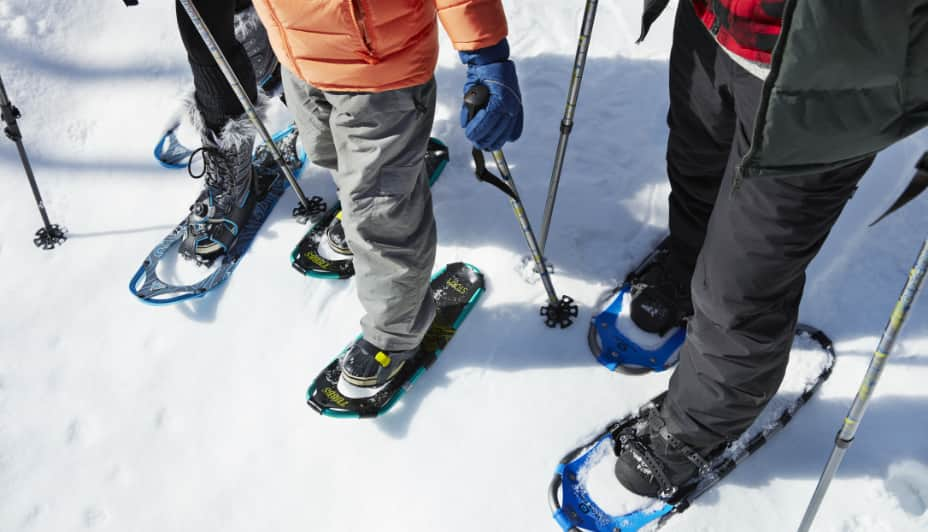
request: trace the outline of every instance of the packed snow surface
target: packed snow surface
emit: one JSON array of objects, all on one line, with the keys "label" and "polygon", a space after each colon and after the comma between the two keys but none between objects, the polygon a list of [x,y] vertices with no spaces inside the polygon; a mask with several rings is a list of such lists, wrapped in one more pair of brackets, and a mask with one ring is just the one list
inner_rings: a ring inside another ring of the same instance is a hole
[{"label": "packed snow surface", "polygon": [[[641,2],[601,1],[546,255],[556,266],[555,287],[578,301],[581,319],[570,330],[545,329],[537,310],[546,301],[541,285],[522,280],[525,244],[505,197],[475,179],[458,116],[464,70],[445,36],[438,69],[438,109],[433,134],[448,143],[452,160],[433,190],[439,233],[438,264],[466,260],[487,274],[487,292],[440,359],[387,417],[357,422],[320,417],[305,405],[305,390],[315,375],[357,334],[362,313],[353,283],[303,278],[289,266],[289,253],[306,229],[289,219],[296,195],[287,191],[232,278],[218,291],[194,302],[159,309],[139,303],[126,286],[146,254],[185,214],[202,186],[183,171],[164,170],[151,157],[158,135],[191,81],[171,2],[145,0],[131,10],[113,0],[0,0],[0,75],[23,116],[20,125],[52,221],[69,227],[71,240],[50,253],[31,244],[40,220],[14,146],[0,137],[0,528],[6,531],[388,531],[554,531],[544,493],[562,454],[666,388],[670,372],[633,377],[611,373],[596,364],[586,347],[586,324],[601,293],[615,286],[666,232],[665,142],[671,14],[665,14],[643,44],[636,46]],[[880,154],[809,272],[800,318],[834,337],[839,358],[833,377],[783,432],[665,529],[693,531],[778,531],[795,529],[925,232],[925,197],[875,227],[866,227],[902,189],[928,140],[923,131]],[[928,306],[922,299],[913,313],[817,521],[816,531],[912,531],[928,529],[928,387]],[[505,151],[533,224],[540,224],[584,3],[578,0],[507,1],[511,39],[526,108],[525,133]],[[306,193],[335,198],[327,172],[310,166],[301,180]],[[267,126],[274,131],[288,122],[286,109],[275,104]]]}]

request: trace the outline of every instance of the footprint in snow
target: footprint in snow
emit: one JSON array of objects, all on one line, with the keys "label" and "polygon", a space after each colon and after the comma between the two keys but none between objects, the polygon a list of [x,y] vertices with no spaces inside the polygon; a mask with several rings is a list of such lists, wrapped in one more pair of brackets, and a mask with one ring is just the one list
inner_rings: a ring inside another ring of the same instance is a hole
[{"label": "footprint in snow", "polygon": [[903,510],[914,516],[928,515],[928,466],[917,461],[905,461],[891,464],[885,485],[888,492],[894,496]]}]

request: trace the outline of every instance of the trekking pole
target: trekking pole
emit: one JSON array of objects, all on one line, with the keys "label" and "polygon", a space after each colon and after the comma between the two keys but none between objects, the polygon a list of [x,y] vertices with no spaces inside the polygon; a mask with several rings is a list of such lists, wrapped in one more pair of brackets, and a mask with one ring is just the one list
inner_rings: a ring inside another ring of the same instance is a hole
[{"label": "trekking pole", "polygon": [[540,254],[544,254],[558,189],[569,138],[573,125],[573,120],[579,95],[580,87],[584,70],[597,8],[598,0],[587,0],[571,78],[569,86],[567,103],[560,126],[560,136],[557,148],[542,222],[541,237],[539,244]]},{"label": "trekking pole", "polygon": [[321,197],[315,196],[311,199],[307,199],[282,155],[259,117],[254,107],[241,84],[197,10],[190,0],[179,0],[199,34],[242,105],[249,119],[254,125],[274,159],[298,197],[300,205],[293,209],[293,216],[299,219],[302,223],[306,221],[313,215],[326,211],[325,204]]},{"label": "trekking pole", "polygon": [[23,166],[27,175],[36,203],[44,225],[35,234],[33,241],[36,246],[46,250],[54,249],[58,244],[62,243],[67,239],[66,230],[55,224],[51,224],[48,216],[30,163],[22,141],[22,136],[16,120],[22,117],[19,109],[14,106],[9,99],[0,76],[0,116],[6,125],[4,131],[7,137],[15,143]]},{"label": "trekking pole", "polygon": [[819,480],[818,484],[799,527],[799,532],[808,532],[831,481],[834,476],[854,438],[860,422],[865,413],[871,397],[900,331],[908,316],[910,308],[919,293],[928,269],[928,239],[926,239],[893,311],[853,403],[835,440],[835,445]]},{"label": "trekking pole", "polygon": [[[476,168],[475,172],[478,180],[486,182],[496,187],[508,196],[537,268],[548,297],[549,304],[540,309],[540,313],[545,319],[545,324],[552,328],[558,326],[565,328],[571,325],[578,314],[578,307],[568,295],[558,298],[552,283],[548,269],[544,262],[535,236],[528,219],[502,150],[496,150],[491,153],[502,178],[494,175],[487,170],[483,152],[475,146],[472,153]],[[469,111],[468,121],[472,119],[478,111],[486,106],[489,100],[489,91],[485,85],[477,84],[464,95],[464,102]]]}]

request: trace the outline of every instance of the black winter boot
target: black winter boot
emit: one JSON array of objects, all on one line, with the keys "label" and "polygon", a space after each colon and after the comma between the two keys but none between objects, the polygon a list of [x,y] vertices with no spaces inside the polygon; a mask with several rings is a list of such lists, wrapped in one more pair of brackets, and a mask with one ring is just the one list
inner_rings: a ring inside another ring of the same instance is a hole
[{"label": "black winter boot", "polygon": [[349,256],[353,255],[348,245],[345,235],[344,228],[342,222],[342,212],[339,212],[326,229],[327,242],[331,250],[339,254]]},{"label": "black winter boot", "polygon": [[674,327],[683,326],[685,322],[693,313],[693,308],[690,291],[690,280],[688,275],[682,272],[683,268],[674,262],[669,246],[663,245],[655,251],[653,256],[641,271],[635,273],[632,279],[630,313],[632,321],[642,330],[651,333],[663,335]]},{"label": "black winter boot", "polygon": [[656,408],[652,409],[647,419],[643,419],[635,426],[622,431],[616,438],[616,452],[618,456],[615,468],[615,474],[620,483],[628,490],[638,495],[655,498],[668,499],[683,485],[709,471],[709,464],[699,453],[670,434]]},{"label": "black winter boot", "polygon": [[421,353],[420,347],[404,351],[384,351],[362,338],[357,341],[341,359],[341,375],[338,385],[339,390],[347,397],[356,398],[366,397],[375,393],[400,372],[406,362],[413,359]]}]

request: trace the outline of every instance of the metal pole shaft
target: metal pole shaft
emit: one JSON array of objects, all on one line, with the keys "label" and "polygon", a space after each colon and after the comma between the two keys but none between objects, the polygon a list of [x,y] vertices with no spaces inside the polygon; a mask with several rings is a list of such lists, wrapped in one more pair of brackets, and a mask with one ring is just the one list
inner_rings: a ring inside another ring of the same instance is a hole
[{"label": "metal pole shaft", "polygon": [[560,137],[556,152],[543,218],[539,251],[543,255],[549,231],[569,138],[573,125],[573,121],[577,103],[596,13],[598,0],[587,0],[571,79],[569,86],[567,103],[560,127]]},{"label": "metal pole shaft", "polygon": [[807,532],[810,528],[827,490],[856,434],[857,430],[869,404],[870,399],[884,369],[897,337],[909,315],[909,311],[923,284],[928,268],[928,239],[926,239],[893,311],[853,403],[836,438],[834,447],[798,530],[802,532]]},{"label": "metal pole shaft", "polygon": [[297,195],[301,205],[309,212],[311,208],[309,202],[279,150],[273,141],[241,84],[203,20],[197,9],[192,4],[190,0],[179,0],[233,90],[244,109],[246,114],[257,130],[272,155]]},{"label": "metal pole shaft", "polygon": [[6,92],[2,80],[0,76],[0,109],[3,115],[3,121],[7,123],[6,133],[16,145],[20,158],[25,170],[39,211],[46,231],[51,232],[52,227],[48,216],[29,160],[25,149],[21,139],[21,133],[16,122],[16,114]]},{"label": "metal pole shaft", "polygon": [[542,257],[536,238],[524,209],[524,207],[512,177],[506,160],[502,150],[495,150],[492,154],[502,179],[506,181],[515,197],[508,198],[519,222],[522,231],[540,274],[541,279],[551,304],[556,306],[560,301],[551,282],[550,275]]}]

